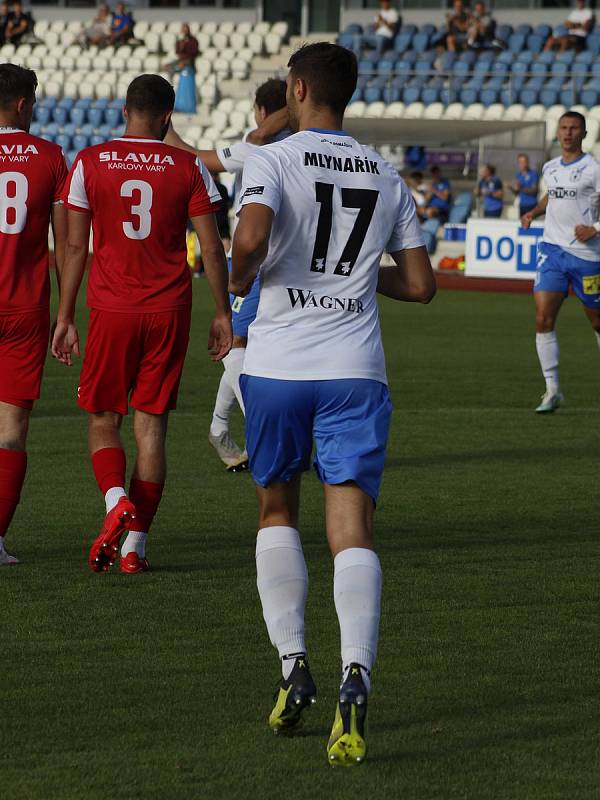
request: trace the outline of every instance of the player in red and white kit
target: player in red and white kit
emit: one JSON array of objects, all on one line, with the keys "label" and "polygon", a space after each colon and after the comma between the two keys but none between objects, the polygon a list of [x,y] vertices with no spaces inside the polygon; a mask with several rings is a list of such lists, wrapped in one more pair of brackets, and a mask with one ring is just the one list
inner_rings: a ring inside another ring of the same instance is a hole
[{"label": "player in red and white kit", "polygon": [[26,440],[31,409],[39,394],[49,335],[49,296],[48,229],[50,220],[53,224],[57,266],[59,270],[66,236],[66,212],[60,200],[68,170],[61,148],[28,133],[32,118],[37,80],[35,72],[12,64],[0,64],[0,566],[17,564],[19,560],[4,549],[4,538],[19,501],[27,467]]},{"label": "player in red and white kit", "polygon": [[[207,170],[193,155],[163,143],[174,105],[174,91],[170,84],[158,75],[142,75],[129,84],[124,111],[127,125],[124,137],[82,150],[71,169],[66,189],[69,229],[57,324],[52,346],[53,356],[70,365],[72,353],[79,355],[78,334],[74,324],[75,302],[87,260],[90,224],[94,235],[94,254],[88,282],[87,299],[91,311],[87,343],[78,392],[78,404],[89,413],[89,447],[96,479],[105,499],[107,513],[103,529],[91,548],[88,563],[93,572],[105,571],[115,562],[122,533],[129,532],[121,551],[120,571],[129,573],[144,572],[149,568],[145,553],[145,539],[161,499],[166,473],[165,443],[168,414],[174,408],[189,338],[192,294],[190,273],[186,259],[186,225],[189,217],[200,240],[207,277],[217,311],[210,329],[209,346],[214,360],[221,360],[231,348],[232,338],[225,257],[214,215],[221,198]],[[126,458],[118,430],[129,403],[135,410],[133,425],[137,455],[127,497],[125,490]]]}]

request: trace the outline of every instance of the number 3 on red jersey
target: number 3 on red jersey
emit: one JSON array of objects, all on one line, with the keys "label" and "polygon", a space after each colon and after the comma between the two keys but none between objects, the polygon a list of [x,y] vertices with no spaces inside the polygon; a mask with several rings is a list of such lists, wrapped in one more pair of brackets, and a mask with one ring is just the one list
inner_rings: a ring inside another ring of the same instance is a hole
[{"label": "number 3 on red jersey", "polygon": [[139,200],[138,204],[132,204],[130,213],[138,218],[137,228],[131,221],[124,221],[122,225],[124,233],[129,239],[138,240],[146,239],[150,235],[152,222],[151,215],[151,211],[153,199],[153,190],[150,184],[144,181],[136,180],[128,180],[121,185],[120,196]]}]

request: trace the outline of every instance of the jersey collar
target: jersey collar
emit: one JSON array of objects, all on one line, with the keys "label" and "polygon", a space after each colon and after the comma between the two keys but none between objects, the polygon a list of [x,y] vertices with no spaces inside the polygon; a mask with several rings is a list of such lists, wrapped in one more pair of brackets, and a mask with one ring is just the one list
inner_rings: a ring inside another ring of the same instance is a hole
[{"label": "jersey collar", "polygon": [[584,152],[582,155],[573,161],[565,163],[562,158],[561,156],[560,161],[561,166],[565,167],[569,167],[577,163],[583,159],[583,158],[588,154]]},{"label": "jersey collar", "polygon": [[307,128],[306,131],[319,133],[324,134],[329,134],[339,136],[350,136],[350,134],[344,131],[326,129],[314,128]]},{"label": "jersey collar", "polygon": [[4,127],[0,127],[0,134],[8,134],[15,133],[20,132],[18,133],[22,133],[26,132],[21,129],[15,127],[3,126]]},{"label": "jersey collar", "polygon": [[141,143],[153,143],[164,144],[163,140],[158,140],[150,138],[137,138],[126,136],[120,136],[122,137],[117,137],[112,141],[121,141]]}]

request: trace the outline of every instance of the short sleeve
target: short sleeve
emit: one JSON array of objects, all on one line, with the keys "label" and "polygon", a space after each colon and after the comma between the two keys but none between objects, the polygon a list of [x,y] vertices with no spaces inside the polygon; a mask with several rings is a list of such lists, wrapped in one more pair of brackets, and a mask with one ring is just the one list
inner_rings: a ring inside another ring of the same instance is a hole
[{"label": "short sleeve", "polygon": [[90,206],[85,185],[84,165],[82,159],[78,156],[75,161],[67,178],[63,197],[68,207],[77,211],[90,211]]},{"label": "short sleeve", "polygon": [[217,150],[217,155],[225,170],[233,174],[242,172],[246,159],[258,149],[258,146],[245,142],[240,142]]},{"label": "short sleeve", "polygon": [[192,185],[190,198],[188,206],[188,215],[190,218],[216,212],[220,206],[221,202],[221,196],[212,177],[205,166],[198,157],[194,162],[193,170]]},{"label": "short sleeve", "polygon": [[279,164],[275,158],[266,152],[258,149],[255,153],[247,159],[244,167],[242,187],[240,193],[237,211],[238,215],[243,206],[252,203],[258,203],[270,207],[276,215],[280,209],[282,189]]},{"label": "short sleeve", "polygon": [[56,164],[55,189],[54,192],[54,203],[64,202],[64,197],[67,180],[69,172],[64,154],[61,149],[57,155]]},{"label": "short sleeve", "polygon": [[400,201],[392,234],[387,244],[386,250],[391,253],[423,246],[424,242],[420,225],[417,218],[415,204],[410,193],[402,182],[401,189]]}]

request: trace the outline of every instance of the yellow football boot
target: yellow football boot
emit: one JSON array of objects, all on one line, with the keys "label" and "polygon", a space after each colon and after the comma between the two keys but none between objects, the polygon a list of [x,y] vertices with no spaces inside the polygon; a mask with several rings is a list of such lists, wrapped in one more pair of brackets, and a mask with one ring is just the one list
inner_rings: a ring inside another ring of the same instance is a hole
[{"label": "yellow football boot", "polygon": [[350,664],[348,671],[348,676],[340,688],[339,702],[337,706],[333,725],[327,747],[327,757],[330,765],[348,767],[360,765],[366,757],[367,747],[365,740],[364,731],[367,708],[367,690],[362,677],[360,664]]},{"label": "yellow football boot", "polygon": [[275,734],[286,733],[291,733],[301,724],[303,710],[316,702],[316,687],[310,673],[307,658],[303,653],[295,657],[295,662],[289,677],[281,680],[279,687],[274,696],[275,704],[268,721],[269,726]]}]

